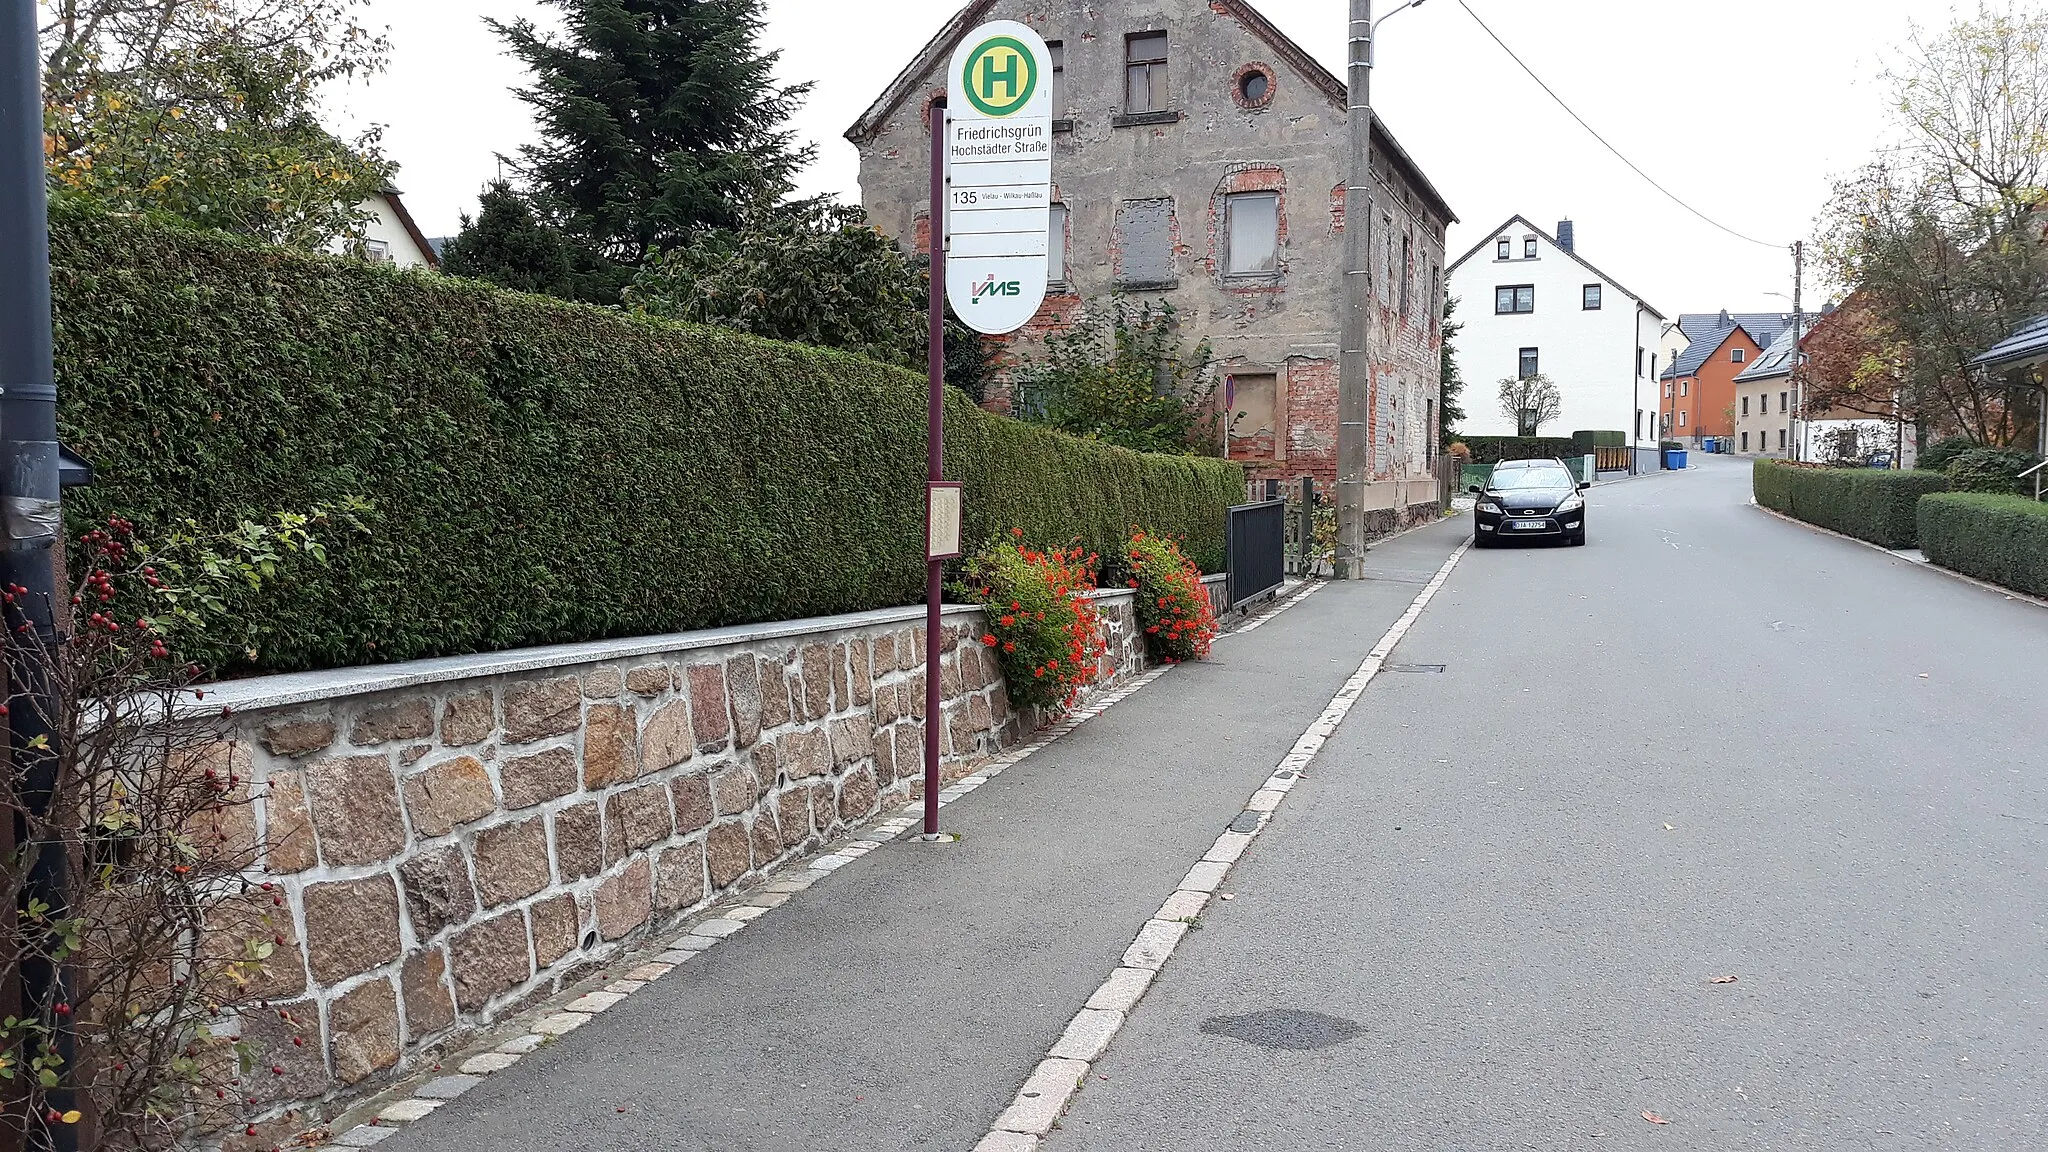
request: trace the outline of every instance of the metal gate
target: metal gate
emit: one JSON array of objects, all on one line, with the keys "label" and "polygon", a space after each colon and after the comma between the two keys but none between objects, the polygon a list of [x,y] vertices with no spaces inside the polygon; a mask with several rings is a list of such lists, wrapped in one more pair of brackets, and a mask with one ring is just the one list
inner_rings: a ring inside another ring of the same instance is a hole
[{"label": "metal gate", "polygon": [[1229,508],[1227,526],[1228,602],[1234,606],[1281,586],[1285,581],[1287,558],[1287,501],[1269,500]]}]

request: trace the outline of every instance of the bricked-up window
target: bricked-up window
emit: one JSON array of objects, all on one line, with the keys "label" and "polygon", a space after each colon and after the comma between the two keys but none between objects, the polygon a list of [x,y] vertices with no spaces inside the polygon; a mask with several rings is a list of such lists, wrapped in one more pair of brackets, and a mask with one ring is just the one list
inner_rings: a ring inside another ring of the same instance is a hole
[{"label": "bricked-up window", "polygon": [[1167,111],[1167,79],[1168,37],[1166,31],[1134,34],[1127,37],[1127,86],[1125,112],[1129,114]]},{"label": "bricked-up window", "polygon": [[1047,46],[1051,64],[1050,75],[1051,114],[1054,119],[1064,119],[1069,118],[1064,70],[1064,46],[1062,41],[1047,41]]},{"label": "bricked-up window", "polygon": [[1117,284],[1126,288],[1163,288],[1176,283],[1172,245],[1175,202],[1170,198],[1126,200],[1118,208],[1114,249]]},{"label": "bricked-up window", "polygon": [[1274,191],[1231,194],[1225,197],[1226,234],[1225,239],[1225,271],[1227,275],[1270,275],[1277,272],[1278,219],[1279,197]]},{"label": "bricked-up window", "polygon": [[1534,285],[1520,285],[1518,286],[1501,286],[1496,288],[1496,314],[1534,313]]},{"label": "bricked-up window", "polygon": [[1402,241],[1402,277],[1400,293],[1400,314],[1405,318],[1412,314],[1412,286],[1414,278],[1413,236],[1404,235]]},{"label": "bricked-up window", "polygon": [[1054,203],[1049,210],[1048,281],[1061,284],[1066,280],[1065,263],[1067,251],[1067,226],[1068,210],[1066,204]]},{"label": "bricked-up window", "polygon": [[1518,376],[1524,379],[1538,375],[1539,350],[1534,347],[1524,347],[1519,350],[1518,365]]},{"label": "bricked-up window", "polygon": [[1277,378],[1273,373],[1231,373],[1227,382],[1229,406],[1229,456],[1234,459],[1269,459],[1274,457],[1278,432],[1275,416],[1278,407]]}]

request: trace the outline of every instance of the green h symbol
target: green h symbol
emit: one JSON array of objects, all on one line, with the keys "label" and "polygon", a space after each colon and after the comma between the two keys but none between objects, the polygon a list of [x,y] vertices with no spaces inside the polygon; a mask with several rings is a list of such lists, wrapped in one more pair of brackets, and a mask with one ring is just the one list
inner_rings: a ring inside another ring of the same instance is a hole
[{"label": "green h symbol", "polygon": [[999,70],[994,59],[995,53],[991,52],[982,57],[982,81],[980,85],[984,99],[994,100],[994,84],[1001,82],[1007,86],[1006,99],[1016,99],[1020,85],[1019,71],[1021,55],[1013,51],[1008,54],[1006,65]]}]

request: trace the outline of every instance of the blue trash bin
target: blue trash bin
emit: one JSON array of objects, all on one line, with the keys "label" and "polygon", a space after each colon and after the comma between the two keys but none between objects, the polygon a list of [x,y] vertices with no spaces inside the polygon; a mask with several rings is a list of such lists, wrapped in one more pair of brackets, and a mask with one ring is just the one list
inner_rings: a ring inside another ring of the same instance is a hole
[{"label": "blue trash bin", "polygon": [[1704,453],[1711,454],[1716,453],[1717,447],[1717,440],[1713,437],[1704,437],[1702,440],[1702,449]]},{"label": "blue trash bin", "polygon": [[1683,450],[1666,450],[1664,455],[1665,461],[1665,468],[1669,470],[1684,470],[1687,466],[1687,452]]}]

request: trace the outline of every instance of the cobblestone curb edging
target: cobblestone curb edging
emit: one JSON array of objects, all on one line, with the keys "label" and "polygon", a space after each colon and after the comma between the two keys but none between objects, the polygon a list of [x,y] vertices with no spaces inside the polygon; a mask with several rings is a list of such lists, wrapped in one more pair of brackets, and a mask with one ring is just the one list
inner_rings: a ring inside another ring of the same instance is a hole
[{"label": "cobblestone curb edging", "polygon": [[[621,959],[610,967],[616,978],[600,977],[583,982],[556,1002],[531,1011],[522,1027],[494,1044],[455,1058],[456,1070],[423,1078],[357,1110],[364,1120],[300,1145],[335,1152],[372,1147],[521,1060],[526,1055],[571,1032],[740,931],[837,870],[918,828],[922,809],[915,802],[827,852],[812,857],[799,868],[746,894],[743,902],[713,908],[670,942]],[[990,759],[980,769],[944,788],[938,796],[942,808],[970,794],[989,781],[1173,670],[1176,665],[1165,665],[1146,672],[1034,734],[1025,743]],[[1059,1051],[1099,1055],[1115,1032],[1108,1012],[1091,1019],[1080,1034],[1072,1026]],[[1248,631],[1306,599],[1322,585],[1316,581],[1276,603],[1237,630]],[[1133,1004],[1143,988],[1119,989]],[[1123,1009],[1117,1009],[1113,1023],[1120,1026]]]},{"label": "cobblestone curb edging", "polygon": [[1143,924],[1115,968],[1071,1021],[1064,1032],[973,1152],[1036,1152],[1085,1082],[1093,1063],[1103,1055],[1157,975],[1247,849],[1266,828],[1299,779],[1470,548],[1468,541],[1460,544],[1290,750],[1200,861],[1196,862],[1154,916]]},{"label": "cobblestone curb edging", "polygon": [[1919,568],[1930,570],[1989,592],[1997,593],[2010,600],[2024,602],[2037,607],[2048,608],[2048,599],[2044,599],[1965,574],[1924,559],[1918,561],[1878,544],[1816,525],[1759,504],[1752,500],[1749,506],[1756,510],[1783,522],[1853,543],[1905,562]]}]

